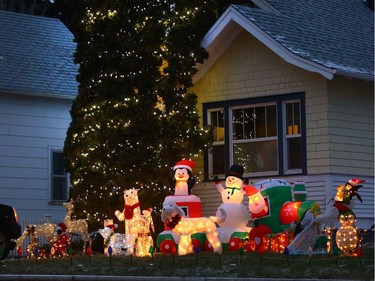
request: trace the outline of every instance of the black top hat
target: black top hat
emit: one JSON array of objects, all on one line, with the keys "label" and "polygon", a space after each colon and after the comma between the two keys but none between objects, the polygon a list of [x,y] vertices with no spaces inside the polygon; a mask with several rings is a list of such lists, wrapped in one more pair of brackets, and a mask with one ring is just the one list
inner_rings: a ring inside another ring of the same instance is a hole
[{"label": "black top hat", "polygon": [[243,166],[242,166],[238,164],[235,164],[231,166],[229,171],[226,175],[226,177],[231,176],[233,176],[241,179],[242,180],[243,180],[243,176],[244,170]]}]

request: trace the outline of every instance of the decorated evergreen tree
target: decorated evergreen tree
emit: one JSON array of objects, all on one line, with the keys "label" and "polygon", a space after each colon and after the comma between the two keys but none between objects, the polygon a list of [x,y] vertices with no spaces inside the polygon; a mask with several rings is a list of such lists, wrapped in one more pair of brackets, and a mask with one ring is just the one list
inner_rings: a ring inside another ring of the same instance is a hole
[{"label": "decorated evergreen tree", "polygon": [[[196,72],[196,64],[203,61],[209,55],[200,45],[200,41],[215,20],[213,1],[199,0],[155,0],[117,1],[87,0],[74,2],[76,17],[73,28],[77,44],[75,60],[80,66],[78,75],[79,89],[71,110],[72,121],[68,130],[64,149],[67,171],[71,174],[72,190],[71,196],[75,203],[75,216],[89,218],[89,224],[92,230],[101,228],[104,218],[113,218],[115,209],[123,209],[123,189],[138,188],[142,208],[154,207],[157,212],[165,196],[170,194],[173,187],[168,185],[171,169],[177,160],[192,158],[209,145],[209,132],[200,128],[196,105],[198,97],[188,89],[192,86],[192,77]],[[154,219],[159,217],[156,212]]]}]

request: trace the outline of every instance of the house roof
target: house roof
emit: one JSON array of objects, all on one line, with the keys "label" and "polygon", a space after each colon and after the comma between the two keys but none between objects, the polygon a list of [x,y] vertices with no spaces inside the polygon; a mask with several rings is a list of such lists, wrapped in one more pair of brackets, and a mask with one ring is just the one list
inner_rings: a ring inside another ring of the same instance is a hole
[{"label": "house roof", "polygon": [[332,79],[334,75],[340,75],[374,81],[374,12],[367,6],[365,1],[359,0],[252,0],[258,8],[236,5],[231,5],[221,16],[207,33],[202,42],[202,46],[209,50],[210,58],[202,65],[198,66],[199,71],[195,79],[199,79],[205,72],[225,50],[241,31],[245,30],[259,40],[278,55],[288,62],[306,70],[319,73],[328,79]]},{"label": "house roof", "polygon": [[0,10],[0,92],[17,93],[36,95],[59,96],[72,98],[76,96],[78,89],[78,82],[76,82],[76,76],[78,72],[78,66],[73,63],[73,54],[77,46],[73,41],[73,35],[64,25],[60,20],[56,19],[11,12]]}]

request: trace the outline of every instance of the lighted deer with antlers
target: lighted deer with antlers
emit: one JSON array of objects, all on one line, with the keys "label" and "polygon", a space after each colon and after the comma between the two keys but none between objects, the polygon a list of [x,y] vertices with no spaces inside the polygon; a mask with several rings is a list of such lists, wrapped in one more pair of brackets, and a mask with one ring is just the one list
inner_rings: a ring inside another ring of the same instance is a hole
[{"label": "lighted deer with antlers", "polygon": [[50,223],[47,223],[38,225],[31,224],[27,225],[23,233],[22,234],[18,239],[14,240],[16,243],[17,247],[22,247],[23,244],[26,237],[30,237],[32,242],[33,241],[38,241],[39,237],[44,236],[47,242],[51,242],[52,237],[53,239],[55,229],[55,225]]},{"label": "lighted deer with antlers", "polygon": [[66,232],[68,236],[72,237],[72,235],[78,235],[84,243],[83,250],[85,253],[85,247],[87,242],[89,242],[89,246],[91,246],[92,239],[89,237],[88,232],[88,224],[86,220],[84,219],[72,220],[71,217],[74,211],[74,203],[71,199],[71,201],[64,203],[63,204],[67,211],[64,221],[64,222],[66,226],[67,227]]}]

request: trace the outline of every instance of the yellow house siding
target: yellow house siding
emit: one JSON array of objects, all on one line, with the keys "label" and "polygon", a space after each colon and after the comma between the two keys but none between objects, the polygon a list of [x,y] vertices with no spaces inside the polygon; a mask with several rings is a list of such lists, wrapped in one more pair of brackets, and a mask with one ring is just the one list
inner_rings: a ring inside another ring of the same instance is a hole
[{"label": "yellow house siding", "polygon": [[330,145],[329,149],[331,162],[330,161],[331,172],[334,173],[353,175],[374,176],[374,84],[370,82],[366,82],[358,80],[349,80],[339,76],[328,83],[329,94],[328,117],[329,122],[328,126],[330,138]]},{"label": "yellow house siding", "polygon": [[[373,161],[374,131],[374,94],[373,82],[364,82],[351,80],[336,77],[331,81],[319,74],[306,71],[286,62],[256,39],[246,32],[242,32],[194,86],[193,90],[198,96],[199,114],[203,117],[202,104],[211,102],[277,95],[300,92],[305,92],[307,175],[284,176],[282,178],[292,183],[297,180],[305,181],[309,199],[319,203],[323,211],[331,205],[337,187],[353,177],[357,177],[367,180],[364,188],[359,192],[367,197],[363,204],[358,203],[355,211],[360,219],[357,223],[359,227],[370,227],[373,223],[373,175],[374,165]],[[200,180],[193,189],[193,193],[202,199],[203,216],[214,215],[218,206],[222,203],[220,195],[213,182],[203,182],[203,158],[200,156],[195,159],[197,164],[194,172]],[[264,178],[251,178],[250,181],[256,182]],[[248,205],[246,195],[242,203]],[[354,92],[358,92],[358,96],[349,95]],[[352,105],[348,113],[347,104]],[[370,123],[372,130],[367,131]]]},{"label": "yellow house siding", "polygon": [[329,156],[328,151],[329,145],[327,111],[328,107],[327,88],[327,80],[320,75],[302,70],[286,62],[266,47],[259,41],[246,32],[242,32],[223,54],[195,85],[193,90],[198,96],[198,104],[217,101],[230,100],[254,97],[259,97],[300,92],[306,92],[306,124],[307,146],[307,172],[313,174],[329,172]]},{"label": "yellow house siding", "polygon": [[220,100],[228,100],[288,93],[297,92],[305,89],[312,90],[318,90],[322,88],[316,85],[316,80],[325,81],[317,75],[306,72],[304,73],[298,68],[288,64],[257,40],[248,34],[243,32],[206,73],[202,79],[196,83],[194,89],[200,98],[200,102],[210,102]]},{"label": "yellow house siding", "polygon": [[[307,170],[309,174],[329,173],[329,155],[328,151],[329,147],[328,126],[327,112],[328,106],[327,92],[326,88],[320,89],[316,88],[306,92],[306,138],[307,160]],[[320,84],[326,86],[326,82],[324,81]]]}]

